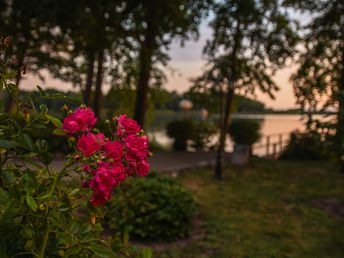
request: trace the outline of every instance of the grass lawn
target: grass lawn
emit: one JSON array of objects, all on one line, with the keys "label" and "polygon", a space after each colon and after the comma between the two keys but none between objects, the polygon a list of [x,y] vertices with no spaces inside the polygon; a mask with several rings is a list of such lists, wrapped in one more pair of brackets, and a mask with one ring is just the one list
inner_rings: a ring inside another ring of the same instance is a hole
[{"label": "grass lawn", "polygon": [[344,217],[337,217],[325,209],[315,207],[320,203],[327,201],[335,204],[336,208],[344,207],[344,176],[335,171],[334,164],[318,162],[302,163],[278,161],[263,161],[257,160],[249,167],[242,168],[234,167],[228,167],[225,172],[225,179],[221,182],[213,181],[211,169],[206,169],[186,172],[177,179],[191,189],[199,206],[199,213],[202,218],[204,236],[197,241],[195,236],[187,241],[166,245],[163,251],[154,251],[154,258],[222,258],[241,257],[254,258],[291,257],[300,258],[307,257],[311,258],[344,257]]}]

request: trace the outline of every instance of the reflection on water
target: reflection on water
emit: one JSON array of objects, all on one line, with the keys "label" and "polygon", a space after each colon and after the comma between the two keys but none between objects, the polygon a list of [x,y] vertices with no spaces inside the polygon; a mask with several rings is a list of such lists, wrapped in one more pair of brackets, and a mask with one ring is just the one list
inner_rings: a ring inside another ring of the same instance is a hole
[{"label": "reflection on water", "polygon": [[[235,119],[240,119],[240,118],[261,120],[261,132],[263,136],[260,141],[257,145],[266,144],[266,136],[270,136],[270,143],[281,141],[280,137],[282,137],[282,140],[285,144],[288,139],[289,134],[293,131],[298,130],[302,131],[305,129],[305,125],[301,115],[290,115],[270,114],[266,115],[246,114],[234,114],[232,118]],[[153,138],[160,144],[164,146],[171,146],[172,140],[166,135],[165,131],[156,131],[158,132],[149,133],[149,136]],[[266,148],[258,148],[254,150],[254,154],[259,155],[265,155],[266,151]],[[226,147],[226,151],[232,151],[233,145],[228,136]],[[322,120],[327,119],[320,115],[317,115],[313,117]],[[213,141],[216,142],[218,137],[215,135]]]}]

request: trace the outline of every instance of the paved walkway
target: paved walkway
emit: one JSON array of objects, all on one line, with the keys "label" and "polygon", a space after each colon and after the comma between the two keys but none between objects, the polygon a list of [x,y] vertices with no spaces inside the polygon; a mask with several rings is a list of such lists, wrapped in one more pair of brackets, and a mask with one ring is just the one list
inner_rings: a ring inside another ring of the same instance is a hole
[{"label": "paved walkway", "polygon": [[[216,152],[209,152],[199,151],[197,152],[161,152],[157,153],[152,157],[150,158],[149,162],[151,166],[151,171],[170,172],[179,172],[179,171],[191,168],[202,167],[211,165],[215,165]],[[56,159],[52,162],[52,166],[56,169],[60,169],[63,167],[64,161],[63,159]],[[230,153],[225,153],[225,160],[230,160]]]},{"label": "paved walkway", "polygon": [[[196,152],[166,152],[156,153],[150,160],[151,169],[156,171],[169,172],[176,172],[187,169],[207,166],[215,164],[216,156],[216,152],[209,152],[200,151]],[[225,156],[225,160],[230,160],[230,154],[226,152]]]}]

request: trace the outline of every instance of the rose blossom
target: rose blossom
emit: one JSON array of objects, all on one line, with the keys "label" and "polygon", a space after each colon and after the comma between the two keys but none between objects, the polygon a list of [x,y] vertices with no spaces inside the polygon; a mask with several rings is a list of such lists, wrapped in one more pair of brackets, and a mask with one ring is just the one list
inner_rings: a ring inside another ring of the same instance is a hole
[{"label": "rose blossom", "polygon": [[129,135],[132,134],[136,134],[140,132],[141,131],[141,127],[139,125],[135,120],[129,118],[128,119],[126,115],[120,115],[118,118],[114,118],[118,120],[119,129],[123,132],[124,132]]},{"label": "rose blossom", "polygon": [[108,141],[104,144],[103,148],[107,156],[107,158],[111,158],[115,161],[120,161],[123,155],[123,152],[124,148],[121,142],[120,141],[116,141],[110,142],[112,141]]},{"label": "rose blossom", "polygon": [[94,190],[93,191],[93,195],[91,199],[92,204],[95,206],[101,205],[103,204],[111,198],[111,194],[114,186],[115,186],[116,182],[114,171],[110,169],[103,166],[101,166],[95,170],[95,175],[90,182],[89,187]]},{"label": "rose blossom", "polygon": [[117,180],[117,183],[119,183],[125,180],[126,178],[125,170],[126,170],[125,166],[121,163],[116,163],[112,165],[112,171],[114,172],[116,180]]},{"label": "rose blossom", "polygon": [[127,148],[127,152],[129,156],[135,157],[138,159],[144,159],[147,155],[148,157],[148,150],[149,146],[148,141],[148,139],[145,135],[144,137],[135,135],[129,135],[124,138],[124,141]]},{"label": "rose blossom", "polygon": [[142,176],[147,176],[150,169],[150,166],[147,160],[145,159],[143,160],[139,162],[138,161],[137,168],[137,175]]},{"label": "rose blossom", "polygon": [[86,133],[88,134],[84,134],[78,139],[77,146],[78,150],[79,150],[87,157],[91,156],[93,154],[97,151],[99,151],[104,143],[104,134],[100,133],[101,134]]},{"label": "rose blossom", "polygon": [[111,194],[114,187],[118,185],[120,182],[124,181],[126,177],[124,171],[125,173],[125,168],[123,164],[119,163],[112,165],[107,162],[102,162],[99,166],[93,173],[94,175],[93,179],[90,181],[89,186],[93,191],[93,195],[91,201],[94,206],[101,205],[103,204],[111,198]]},{"label": "rose blossom", "polygon": [[63,130],[68,134],[74,134],[78,132],[89,132],[97,122],[97,119],[94,114],[90,108],[79,108],[76,110],[71,114],[66,117],[63,122]]}]

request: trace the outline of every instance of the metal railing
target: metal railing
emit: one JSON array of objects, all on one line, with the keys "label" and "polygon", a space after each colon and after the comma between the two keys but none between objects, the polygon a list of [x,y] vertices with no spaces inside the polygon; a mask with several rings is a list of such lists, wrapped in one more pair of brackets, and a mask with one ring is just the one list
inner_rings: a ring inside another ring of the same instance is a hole
[{"label": "metal railing", "polygon": [[253,154],[255,154],[262,157],[273,159],[277,159],[283,151],[285,147],[289,140],[290,134],[291,133],[278,133],[276,134],[272,134],[263,136],[260,141],[256,144],[253,145],[252,150]]}]

